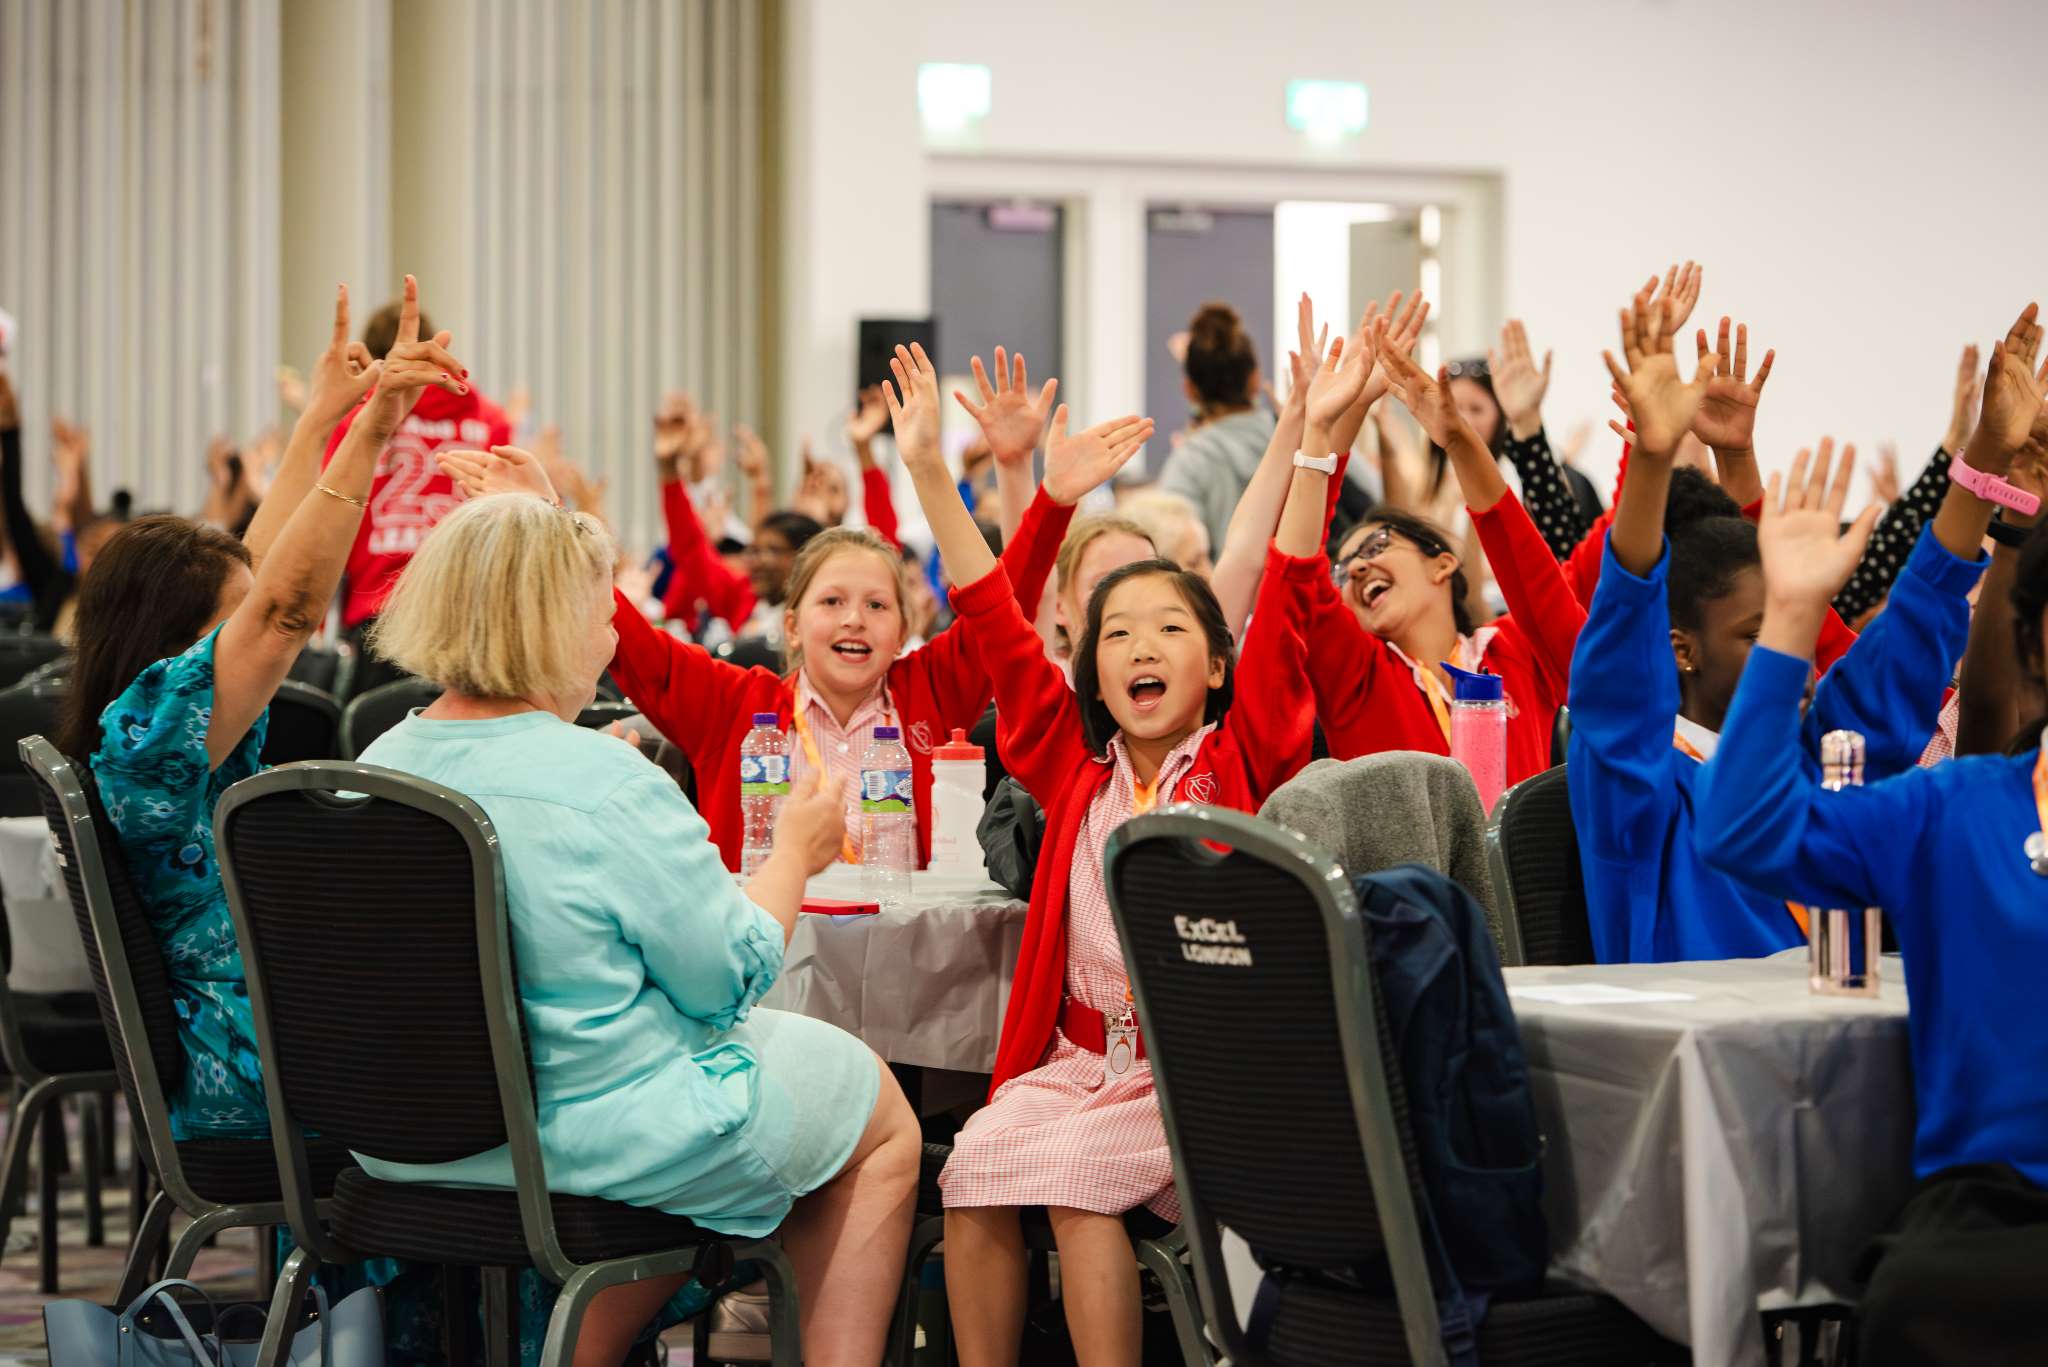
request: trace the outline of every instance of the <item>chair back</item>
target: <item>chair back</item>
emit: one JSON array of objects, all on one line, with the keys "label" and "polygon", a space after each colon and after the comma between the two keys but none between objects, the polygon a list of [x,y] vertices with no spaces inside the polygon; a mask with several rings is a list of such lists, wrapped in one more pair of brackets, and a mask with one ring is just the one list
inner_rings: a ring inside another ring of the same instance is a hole
[{"label": "chair back", "polygon": [[[0,691],[0,739],[18,751],[26,738],[56,733],[68,685],[60,681],[22,681]],[[24,769],[0,768],[0,817],[38,816],[44,813],[43,800],[36,782]]]},{"label": "chair back", "polygon": [[67,654],[69,647],[53,636],[39,635],[0,635],[0,688],[11,687],[37,669]]},{"label": "chair back", "polygon": [[288,678],[281,683],[271,702],[261,762],[273,766],[305,760],[340,758],[342,707],[334,696],[314,685]]},{"label": "chair back", "polygon": [[1508,790],[1497,804],[1488,831],[1489,848],[1506,920],[1514,926],[1521,957],[1503,962],[1548,965],[1589,964],[1595,962],[1584,876],[1569,799],[1568,766],[1560,765],[1536,775]]},{"label": "chair back", "polygon": [[354,759],[378,737],[402,721],[414,709],[429,706],[442,691],[438,686],[424,679],[408,677],[368,690],[349,701],[342,714],[340,741],[344,759]]},{"label": "chair back", "polygon": [[[640,717],[640,709],[629,702],[600,699],[583,708],[576,719],[576,725],[591,729],[603,729],[617,722]],[[651,734],[653,729],[650,724],[642,728]]]},{"label": "chair back", "polygon": [[[297,1238],[310,1249],[322,1246],[304,1140],[308,1130],[358,1153],[398,1163],[444,1162],[509,1144],[533,1258],[559,1280],[573,1272],[555,1240],[537,1134],[530,1068],[513,966],[498,838],[482,808],[451,789],[390,770],[355,763],[311,762],[278,768],[238,783],[223,796],[215,815],[218,857],[242,956],[286,1194]],[[403,1067],[391,1048],[394,1029],[404,1030]]]},{"label": "chair back", "polygon": [[712,652],[716,658],[741,668],[766,668],[780,673],[784,665],[782,651],[759,636],[742,636],[722,643]]},{"label": "chair back", "polygon": [[[19,742],[18,751],[40,796],[82,942],[116,1072],[133,1116],[144,1127],[151,1164],[170,1187],[178,1170],[169,1127],[167,1093],[180,1082],[185,1064],[167,966],[156,932],[130,878],[117,833],[102,806],[88,767],[67,758],[39,734]],[[185,1205],[184,1194],[174,1190],[172,1195]]]},{"label": "chair back", "polygon": [[1344,870],[1297,833],[1228,809],[1179,805],[1120,827],[1107,845],[1106,878],[1166,1128],[1207,1318],[1236,1362],[1261,1362],[1239,1329],[1223,1267],[1219,1225],[1243,1237],[1263,1261],[1305,1268],[1358,1269],[1390,1265],[1411,1352],[1418,1363],[1442,1361],[1441,1337],[1417,1220],[1421,1179],[1404,1094],[1368,958],[1365,923]]},{"label": "chair back", "polygon": [[286,676],[291,680],[309,685],[339,701],[348,698],[356,659],[353,648],[345,644],[337,646],[307,646],[295,658]]},{"label": "chair back", "polygon": [[1559,705],[1554,718],[1550,763],[1552,767],[1561,766],[1567,762],[1571,730],[1571,720],[1569,706]]}]

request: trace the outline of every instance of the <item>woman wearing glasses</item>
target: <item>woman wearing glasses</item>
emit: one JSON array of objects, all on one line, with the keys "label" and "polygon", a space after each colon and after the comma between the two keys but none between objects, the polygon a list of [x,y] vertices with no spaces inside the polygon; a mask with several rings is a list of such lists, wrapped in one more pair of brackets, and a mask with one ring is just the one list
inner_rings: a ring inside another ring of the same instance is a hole
[{"label": "woman wearing glasses", "polygon": [[1381,328],[1374,343],[1391,383],[1433,441],[1448,451],[1483,547],[1507,600],[1510,613],[1476,630],[1468,612],[1466,571],[1446,532],[1421,517],[1377,507],[1338,545],[1333,579],[1315,594],[1308,631],[1309,667],[1320,721],[1331,753],[1339,759],[1400,748],[1448,755],[1452,688],[1446,665],[1501,675],[1509,707],[1507,780],[1511,785],[1548,767],[1556,712],[1566,697],[1570,661],[1585,616],[1534,521],[1506,484],[1489,448],[1458,410],[1447,373],[1425,374]]}]

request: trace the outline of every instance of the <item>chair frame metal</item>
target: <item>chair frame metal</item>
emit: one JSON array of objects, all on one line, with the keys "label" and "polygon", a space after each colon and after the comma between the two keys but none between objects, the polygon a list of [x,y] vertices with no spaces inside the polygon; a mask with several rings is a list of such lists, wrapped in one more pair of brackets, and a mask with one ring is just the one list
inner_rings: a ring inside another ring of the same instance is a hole
[{"label": "chair frame metal", "polygon": [[16,1211],[25,1199],[32,1142],[40,1150],[38,1231],[39,1284],[42,1295],[57,1294],[57,1161],[66,1145],[60,1104],[66,1095],[86,1095],[82,1141],[87,1246],[97,1247],[105,1243],[101,1183],[104,1152],[101,1126],[112,1124],[112,1109],[101,1110],[100,1098],[118,1088],[118,1078],[111,1069],[51,1073],[39,1067],[30,1053],[21,1026],[14,993],[0,979],[0,1055],[15,1080],[5,1158],[0,1161],[0,1245],[4,1245]]},{"label": "chair frame metal", "polygon": [[[1336,860],[1297,834],[1230,809],[1177,803],[1161,812],[1133,818],[1110,836],[1103,861],[1111,906],[1128,966],[1141,1030],[1155,1039],[1146,975],[1125,933],[1126,914],[1114,871],[1133,847],[1159,839],[1181,843],[1192,862],[1222,862],[1206,841],[1258,859],[1302,883],[1324,917],[1339,1035],[1349,1099],[1367,1169],[1411,1360],[1426,1367],[1447,1363],[1417,1211],[1405,1169],[1387,1081],[1387,1066],[1374,1023],[1378,1018],[1363,916],[1347,875]],[[1203,1311],[1230,1362],[1249,1367],[1266,1360],[1249,1342],[1237,1316],[1222,1258],[1219,1225],[1202,1204],[1199,1185],[1181,1170],[1182,1138],[1169,1072],[1154,1067],[1155,1087],[1180,1186],[1183,1217]]]},{"label": "chair frame metal", "polygon": [[280,1202],[221,1204],[202,1197],[191,1187],[172,1136],[168,1105],[126,952],[97,830],[81,779],[71,761],[41,736],[24,739],[18,747],[24,764],[53,790],[67,819],[84,889],[96,954],[104,974],[141,1113],[133,1117],[139,1143],[147,1143],[160,1187],[134,1233],[116,1303],[126,1305],[150,1283],[149,1268],[157,1251],[168,1237],[173,1210],[183,1210],[192,1220],[171,1246],[164,1276],[185,1277],[204,1243],[223,1230],[284,1224],[287,1206]]},{"label": "chair frame metal", "polygon": [[[267,984],[240,890],[227,829],[234,812],[250,802],[288,792],[343,810],[370,799],[393,802],[443,820],[457,831],[469,851],[485,1010],[515,1189],[530,1259],[541,1274],[562,1287],[541,1352],[541,1367],[568,1367],[590,1299],[612,1286],[704,1267],[707,1250],[723,1246],[735,1258],[761,1261],[770,1287],[771,1325],[777,1367],[797,1367],[801,1354],[793,1269],[773,1241],[726,1238],[705,1229],[703,1242],[676,1249],[578,1264],[561,1248],[549,1196],[510,944],[508,911],[498,834],[480,805],[450,788],[394,771],[350,761],[310,761],[272,769],[230,787],[215,812],[216,845],[231,914],[240,943],[263,1071],[273,1139],[283,1180],[284,1204],[297,1245],[280,1276],[257,1361],[263,1367],[282,1362],[286,1331],[320,1262],[353,1262],[361,1257],[328,1234],[313,1194],[304,1130],[284,1102]],[[486,1277],[486,1335],[494,1340],[503,1332],[504,1315],[490,1313],[494,1279]]]}]

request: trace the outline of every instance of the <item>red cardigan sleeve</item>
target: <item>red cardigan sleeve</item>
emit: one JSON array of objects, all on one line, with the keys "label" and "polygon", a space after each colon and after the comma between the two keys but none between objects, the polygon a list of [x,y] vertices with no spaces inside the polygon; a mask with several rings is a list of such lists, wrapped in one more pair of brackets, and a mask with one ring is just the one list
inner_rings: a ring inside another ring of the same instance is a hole
[{"label": "red cardigan sleeve", "polygon": [[[986,709],[992,691],[989,673],[968,634],[957,629],[943,631],[899,662],[895,670],[913,672],[934,704],[940,740],[953,727],[971,727]],[[1057,504],[1041,489],[998,561],[1009,584],[1015,584],[1014,600],[1027,621],[1034,616],[1074,510]]]},{"label": "red cardigan sleeve", "polygon": [[662,485],[663,510],[668,530],[670,555],[673,567],[663,606],[669,617],[691,617],[698,602],[705,602],[710,612],[737,628],[749,619],[757,601],[747,577],[733,570],[717,558],[686,488],[680,481],[668,481]]},{"label": "red cardigan sleeve", "polygon": [[1315,718],[1313,693],[1308,684],[1305,628],[1314,584],[1330,582],[1325,561],[1318,555],[1299,558],[1288,556],[1269,543],[1260,589],[1236,668],[1234,701],[1225,722],[1243,752],[1256,806],[1297,771],[1309,752]]},{"label": "red cardigan sleeve", "polygon": [[1586,614],[1545,541],[1515,494],[1509,490],[1491,510],[1471,514],[1482,546],[1507,603],[1510,618],[1532,645],[1532,653],[1546,692],[1545,705],[1554,708],[1566,699],[1571,662]]},{"label": "red cardigan sleeve", "polygon": [[870,528],[894,545],[901,547],[898,531],[899,524],[887,473],[878,467],[868,466],[861,470],[865,517]]},{"label": "red cardigan sleeve", "polygon": [[638,607],[615,590],[617,646],[610,668],[619,686],[656,728],[698,765],[709,753],[706,748],[722,741],[738,708],[746,704],[746,685],[750,671],[716,659],[700,646],[678,639],[648,622]]},{"label": "red cardigan sleeve", "polygon": [[954,628],[975,651],[983,671],[992,680],[999,719],[999,749],[1006,769],[1043,805],[1051,807],[1077,769],[1094,757],[1086,741],[1078,701],[1061,670],[1046,657],[1043,641],[1020,607],[1004,567],[1000,566],[972,584],[955,588],[950,596],[959,619]]}]

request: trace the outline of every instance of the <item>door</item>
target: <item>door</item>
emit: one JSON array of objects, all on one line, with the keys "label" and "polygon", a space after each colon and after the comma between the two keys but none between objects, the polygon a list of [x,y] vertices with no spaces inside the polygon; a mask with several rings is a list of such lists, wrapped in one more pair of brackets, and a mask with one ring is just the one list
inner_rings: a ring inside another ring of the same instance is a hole
[{"label": "door", "polygon": [[1147,472],[1156,476],[1171,450],[1171,435],[1186,426],[1191,405],[1183,390],[1183,370],[1171,341],[1186,330],[1196,310],[1207,301],[1220,300],[1235,308],[1254,340],[1263,376],[1269,384],[1274,376],[1274,223],[1271,209],[1258,211],[1156,208],[1148,213],[1146,250],[1147,272],[1145,356],[1147,414],[1155,420],[1159,435],[1145,449]]}]

